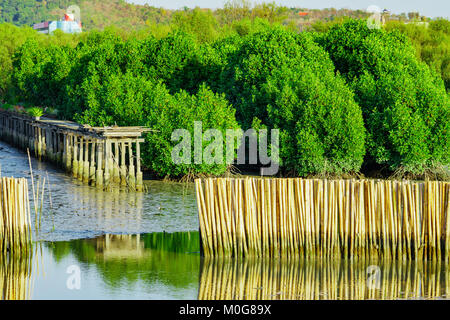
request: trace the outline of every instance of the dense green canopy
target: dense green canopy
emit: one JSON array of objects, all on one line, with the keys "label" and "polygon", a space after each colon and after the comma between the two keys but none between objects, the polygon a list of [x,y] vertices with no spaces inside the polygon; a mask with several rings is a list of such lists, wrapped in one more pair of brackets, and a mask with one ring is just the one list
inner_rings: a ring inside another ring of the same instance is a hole
[{"label": "dense green canopy", "polygon": [[[194,121],[202,121],[203,130],[217,128],[225,138],[226,129],[279,129],[281,133],[280,153],[283,172],[304,176],[311,174],[339,174],[359,171],[362,167],[384,166],[392,170],[398,169],[416,174],[449,164],[449,98],[440,74],[421,61],[409,39],[397,31],[369,29],[364,21],[351,20],[335,24],[324,33],[305,32],[298,33],[281,26],[255,19],[247,22],[241,20],[242,33],[227,33],[213,41],[201,39],[184,27],[160,37],[149,34],[127,34],[117,30],[94,31],[78,36],[58,34],[50,37],[36,34],[29,30],[0,24],[0,37],[5,37],[4,30],[10,30],[18,40],[16,45],[11,41],[6,53],[0,59],[7,69],[0,71],[2,99],[10,102],[56,108],[60,117],[94,125],[146,125],[158,131],[147,134],[143,155],[143,166],[159,177],[206,174],[221,175],[228,169],[228,163],[176,164],[170,158],[177,142],[170,139],[175,129],[188,129],[193,141]],[[203,150],[209,147],[205,141]]]},{"label": "dense green canopy", "polygon": [[389,165],[392,169],[403,168],[407,171],[418,173],[435,164],[448,164],[450,159],[450,101],[441,78],[424,63],[417,60],[414,49],[407,38],[398,32],[388,32],[376,29],[369,29],[364,21],[349,21],[343,24],[333,26],[325,35],[319,37],[318,41],[329,54],[337,69],[345,78],[349,86],[355,94],[355,98],[363,113],[366,127],[368,132],[366,143],[369,160],[379,164]]},{"label": "dense green canopy", "polygon": [[245,129],[260,121],[269,128],[278,128],[281,132],[281,160],[285,169],[301,175],[312,173],[339,173],[359,170],[364,156],[364,140],[365,132],[360,108],[355,102],[351,92],[340,77],[335,75],[333,64],[324,50],[316,45],[309,34],[297,34],[278,28],[273,28],[266,31],[255,33],[244,38],[240,47],[230,54],[220,80],[220,88],[237,110],[238,119]]}]

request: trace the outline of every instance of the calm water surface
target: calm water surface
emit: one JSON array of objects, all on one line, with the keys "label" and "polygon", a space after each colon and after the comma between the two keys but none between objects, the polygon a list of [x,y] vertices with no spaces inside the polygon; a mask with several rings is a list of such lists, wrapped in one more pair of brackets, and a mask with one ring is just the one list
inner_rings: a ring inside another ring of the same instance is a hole
[{"label": "calm water surface", "polygon": [[[193,184],[172,183],[159,181],[149,181],[145,182],[148,192],[144,193],[109,191],[101,191],[87,185],[72,177],[53,165],[32,158],[32,165],[35,182],[45,179],[50,182],[50,186],[46,183],[44,207],[40,231],[36,239],[40,240],[55,241],[94,237],[107,233],[125,233],[132,234],[156,232],[169,232],[198,230],[198,219]],[[0,163],[3,176],[30,178],[30,172],[27,154],[0,141]],[[31,182],[29,188],[31,194]]]},{"label": "calm water surface", "polygon": [[[85,185],[50,164],[42,163],[32,158],[33,173],[36,181],[45,177],[51,184],[46,193],[40,232],[35,235],[36,244],[32,255],[24,257],[0,256],[0,299],[301,299],[444,299],[450,296],[450,272],[448,267],[439,264],[404,262],[365,261],[279,260],[209,260],[200,257],[197,213],[194,193],[192,184],[171,183],[156,181],[147,182],[148,193],[104,192]],[[30,177],[28,159],[26,154],[0,141],[0,163],[3,176]]]},{"label": "calm water surface", "polygon": [[[31,257],[6,257],[0,265],[0,299],[195,299],[208,300],[215,299],[263,300],[280,299],[287,300],[326,299],[442,299],[450,296],[450,271],[443,265],[426,263],[400,262],[296,260],[244,260],[204,259],[199,256],[199,232],[178,232],[174,233],[156,233],[136,235],[116,235],[107,234],[96,238],[40,243]],[[73,282],[78,273],[79,279]]]}]

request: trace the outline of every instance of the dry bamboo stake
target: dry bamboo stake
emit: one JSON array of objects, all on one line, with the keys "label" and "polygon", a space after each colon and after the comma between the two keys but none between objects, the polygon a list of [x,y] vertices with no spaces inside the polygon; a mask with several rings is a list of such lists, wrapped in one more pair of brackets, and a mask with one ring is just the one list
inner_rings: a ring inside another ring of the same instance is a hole
[{"label": "dry bamboo stake", "polygon": [[308,180],[305,180],[305,209],[306,207],[305,215],[306,219],[305,220],[305,230],[307,242],[306,251],[308,257],[312,255],[312,251],[313,245],[312,240],[311,219],[311,212],[310,191],[310,184]]},{"label": "dry bamboo stake", "polygon": [[[196,187],[201,232],[207,238],[201,243],[205,248],[205,254],[213,256],[231,256],[282,257],[292,259],[300,256],[330,258],[336,256],[374,260],[381,256],[390,259],[417,260],[428,259],[435,261],[448,257],[450,230],[448,183],[428,182],[423,183],[364,180],[360,181],[355,180],[333,181],[304,179],[206,179],[203,187],[200,181]],[[9,191],[1,190],[8,197],[12,197]],[[21,216],[26,216],[26,211],[22,211]],[[13,233],[8,233],[9,240]],[[42,191],[38,183],[38,191]]]},{"label": "dry bamboo stake", "polygon": [[[450,221],[449,223],[450,215],[450,184],[448,183],[443,183],[445,184],[441,187],[444,189],[444,207],[445,215],[447,223],[446,232],[446,243],[448,243],[449,245],[445,247],[447,256],[450,250],[450,231],[449,232],[450,226]],[[446,259],[447,263],[448,259]]]},{"label": "dry bamboo stake", "polygon": [[306,247],[305,234],[305,212],[304,201],[303,182],[302,180],[296,179],[296,194],[298,215],[299,234],[300,254],[303,255],[304,253],[304,248]]},{"label": "dry bamboo stake", "polygon": [[29,216],[28,187],[26,179],[19,179],[0,177],[0,248],[2,254],[8,251],[14,254],[18,253],[19,254],[30,252],[31,248],[32,236]]},{"label": "dry bamboo stake", "polygon": [[278,257],[279,253],[280,244],[279,240],[278,221],[278,207],[276,201],[276,191],[275,193],[276,185],[276,180],[271,178],[270,182],[270,186],[271,204],[272,204],[271,208],[272,218],[273,242],[273,257]]},{"label": "dry bamboo stake", "polygon": [[226,213],[226,206],[224,198],[224,194],[222,188],[222,180],[218,180],[215,186],[217,189],[216,193],[217,193],[219,198],[215,197],[215,206],[216,210],[220,213],[218,217],[220,229],[220,236],[222,239],[224,250],[224,256],[228,256],[231,255],[230,246],[231,248],[231,239],[229,239],[229,232],[228,228],[229,220]]},{"label": "dry bamboo stake", "polygon": [[386,200],[387,198],[388,214],[389,212],[390,229],[391,245],[392,251],[392,258],[396,260],[397,236],[397,226],[395,217],[394,212],[393,204],[392,189],[392,181],[387,181],[387,190],[386,188],[387,195]]},{"label": "dry bamboo stake", "polygon": [[441,223],[442,219],[441,218],[440,200],[440,196],[439,185],[437,181],[434,181],[433,185],[434,185],[435,194],[435,198],[433,202],[435,207],[436,225],[436,232],[437,252],[437,256],[439,262],[441,258],[441,228],[442,230]]},{"label": "dry bamboo stake", "polygon": [[247,256],[248,254],[248,248],[244,224],[244,218],[243,201],[244,203],[243,196],[243,182],[241,179],[237,180],[238,184],[238,203],[239,221],[241,244],[241,250],[242,248],[241,255]]},{"label": "dry bamboo stake", "polygon": [[209,252],[209,248],[208,241],[209,237],[207,235],[207,227],[205,226],[204,213],[204,206],[203,202],[201,198],[203,194],[201,190],[201,180],[196,178],[195,182],[195,186],[196,192],[197,202],[199,213],[199,220],[201,239],[204,252],[205,250],[205,255],[207,256],[211,256],[211,252]]}]

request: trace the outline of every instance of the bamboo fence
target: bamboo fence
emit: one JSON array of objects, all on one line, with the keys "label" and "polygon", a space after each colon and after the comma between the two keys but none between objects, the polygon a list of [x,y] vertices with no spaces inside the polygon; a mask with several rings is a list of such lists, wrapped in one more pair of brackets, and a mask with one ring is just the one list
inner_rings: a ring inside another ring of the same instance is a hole
[{"label": "bamboo fence", "polygon": [[4,252],[8,251],[14,253],[19,252],[23,253],[31,250],[32,233],[31,226],[30,209],[28,191],[28,183],[25,178],[17,179],[4,177],[0,177],[0,252]]},{"label": "bamboo fence", "polygon": [[223,178],[198,180],[195,184],[199,216],[201,240],[203,255],[211,257],[289,257],[362,258],[377,257],[387,259],[418,260],[441,260],[449,261],[450,241],[449,183],[433,181],[420,182],[383,180],[332,180],[292,178],[284,179],[245,178],[241,179]]},{"label": "bamboo fence", "polygon": [[450,294],[450,271],[443,263],[435,262],[389,260],[377,266],[371,265],[370,261],[360,259],[356,260],[342,259],[337,260],[319,259],[292,259],[287,262],[280,259],[227,259],[205,258],[202,268],[198,297],[199,300],[358,300],[375,299],[379,300],[406,299],[429,299],[448,298]]}]

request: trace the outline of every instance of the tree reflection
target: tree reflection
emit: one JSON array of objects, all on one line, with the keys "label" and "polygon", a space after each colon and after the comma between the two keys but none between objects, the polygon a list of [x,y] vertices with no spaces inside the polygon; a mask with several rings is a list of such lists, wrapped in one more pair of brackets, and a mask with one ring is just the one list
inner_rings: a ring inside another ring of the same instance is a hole
[{"label": "tree reflection", "polygon": [[56,259],[61,259],[61,255],[71,254],[82,264],[95,267],[105,283],[112,287],[117,288],[124,286],[131,286],[137,281],[143,281],[148,284],[158,281],[162,281],[172,286],[180,288],[198,284],[200,264],[199,245],[199,232],[178,232],[176,233],[155,233],[139,235],[123,235],[107,234],[97,238],[62,242],[55,242],[48,245]]}]

